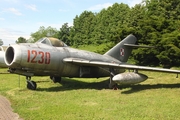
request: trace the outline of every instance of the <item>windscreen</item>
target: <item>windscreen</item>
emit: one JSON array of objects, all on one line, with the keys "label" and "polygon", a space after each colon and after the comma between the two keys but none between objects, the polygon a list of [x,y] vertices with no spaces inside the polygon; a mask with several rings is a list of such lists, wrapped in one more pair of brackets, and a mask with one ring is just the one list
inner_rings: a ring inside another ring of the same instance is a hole
[{"label": "windscreen", "polygon": [[41,43],[49,45],[56,47],[67,47],[67,45],[63,42],[60,40],[56,38],[50,37],[44,37],[46,38],[42,38],[36,42]]}]

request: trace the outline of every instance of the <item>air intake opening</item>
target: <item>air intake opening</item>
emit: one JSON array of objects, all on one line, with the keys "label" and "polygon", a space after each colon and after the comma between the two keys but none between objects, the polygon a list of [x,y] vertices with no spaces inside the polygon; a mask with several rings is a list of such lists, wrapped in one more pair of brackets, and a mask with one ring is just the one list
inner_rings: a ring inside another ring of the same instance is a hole
[{"label": "air intake opening", "polygon": [[11,64],[14,58],[14,49],[12,47],[8,47],[5,54],[5,61],[8,63],[6,64]]}]

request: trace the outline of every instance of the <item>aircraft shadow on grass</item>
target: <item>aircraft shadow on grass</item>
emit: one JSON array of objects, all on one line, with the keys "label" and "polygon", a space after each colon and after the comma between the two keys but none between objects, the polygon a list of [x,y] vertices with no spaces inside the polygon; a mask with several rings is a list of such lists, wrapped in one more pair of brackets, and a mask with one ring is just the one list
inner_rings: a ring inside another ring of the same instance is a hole
[{"label": "aircraft shadow on grass", "polygon": [[[59,86],[47,88],[37,88],[36,91],[42,91],[53,92],[62,91],[83,89],[97,89],[95,90],[110,89],[108,88],[109,80],[110,79],[106,79],[102,81],[98,82],[98,79],[97,82],[93,82],[91,83],[89,82],[79,81],[77,77],[77,79],[71,79],[65,78],[64,80],[63,78],[60,84],[63,86]],[[120,93],[125,94],[129,94],[139,92],[145,90],[160,89],[164,88],[171,89],[176,88],[180,88],[180,83],[176,83],[172,84],[154,84],[152,85],[148,84],[144,84],[130,85],[124,86],[118,85],[119,90],[124,90],[122,89],[130,88],[130,89],[126,91],[123,91]]]},{"label": "aircraft shadow on grass", "polygon": [[[60,84],[63,86],[59,86],[47,88],[37,88],[36,91],[46,91],[50,92],[65,91],[69,90],[84,89],[95,89],[99,90],[104,89],[108,89],[109,79],[105,79],[105,80],[99,82],[97,78],[97,82],[91,82],[79,81],[78,78],[76,79],[65,78],[64,80],[63,78]],[[58,84],[57,82],[56,84]]]},{"label": "aircraft shadow on grass", "polygon": [[180,83],[176,83],[172,84],[152,84],[154,85],[146,84],[141,84],[133,85],[125,88],[132,88],[129,90],[121,92],[123,94],[129,94],[139,92],[145,90],[160,89],[164,88],[169,89],[180,88]]}]

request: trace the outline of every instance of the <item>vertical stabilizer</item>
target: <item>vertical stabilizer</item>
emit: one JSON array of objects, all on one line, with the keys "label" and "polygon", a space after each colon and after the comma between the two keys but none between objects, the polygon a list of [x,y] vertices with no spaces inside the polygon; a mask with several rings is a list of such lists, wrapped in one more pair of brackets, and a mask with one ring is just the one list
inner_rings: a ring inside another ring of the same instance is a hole
[{"label": "vertical stabilizer", "polygon": [[132,49],[133,48],[124,44],[130,44],[134,45],[136,43],[137,39],[134,35],[133,36],[132,34],[128,36],[120,42],[115,46],[109,50],[109,51],[104,54],[104,55],[108,55],[112,57],[117,59],[122,62],[127,62],[128,59],[131,53]]}]

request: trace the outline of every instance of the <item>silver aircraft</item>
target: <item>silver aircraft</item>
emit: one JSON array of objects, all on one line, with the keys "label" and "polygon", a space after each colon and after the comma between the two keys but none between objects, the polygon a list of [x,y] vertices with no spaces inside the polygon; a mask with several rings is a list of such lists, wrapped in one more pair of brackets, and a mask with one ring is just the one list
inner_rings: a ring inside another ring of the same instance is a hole
[{"label": "silver aircraft", "polygon": [[[110,80],[109,87],[115,89],[117,84],[134,84],[139,83],[146,80],[148,78],[145,74],[138,73],[138,70],[153,71],[161,72],[174,73],[179,74],[180,72],[179,70],[175,70],[159,68],[140,66],[132,65],[126,63],[131,53],[133,47],[141,47],[138,45],[134,45],[137,40],[134,35],[129,35],[115,46],[108,51],[103,55],[87,51],[82,50],[78,50],[67,46],[66,44],[59,40],[55,38],[47,37],[41,39],[35,43],[25,43],[10,45],[7,49],[5,53],[5,62],[9,68],[9,72],[26,76],[27,84],[27,89],[35,90],[37,86],[35,81],[31,81],[31,76],[49,76],[55,82],[60,82],[62,77],[73,77],[90,78],[94,78],[105,77],[110,76]],[[125,72],[125,69],[135,70],[132,72]]]},{"label": "silver aircraft", "polygon": [[4,59],[5,51],[7,47],[8,46],[0,46],[0,68],[7,68],[8,67],[5,62]]}]

